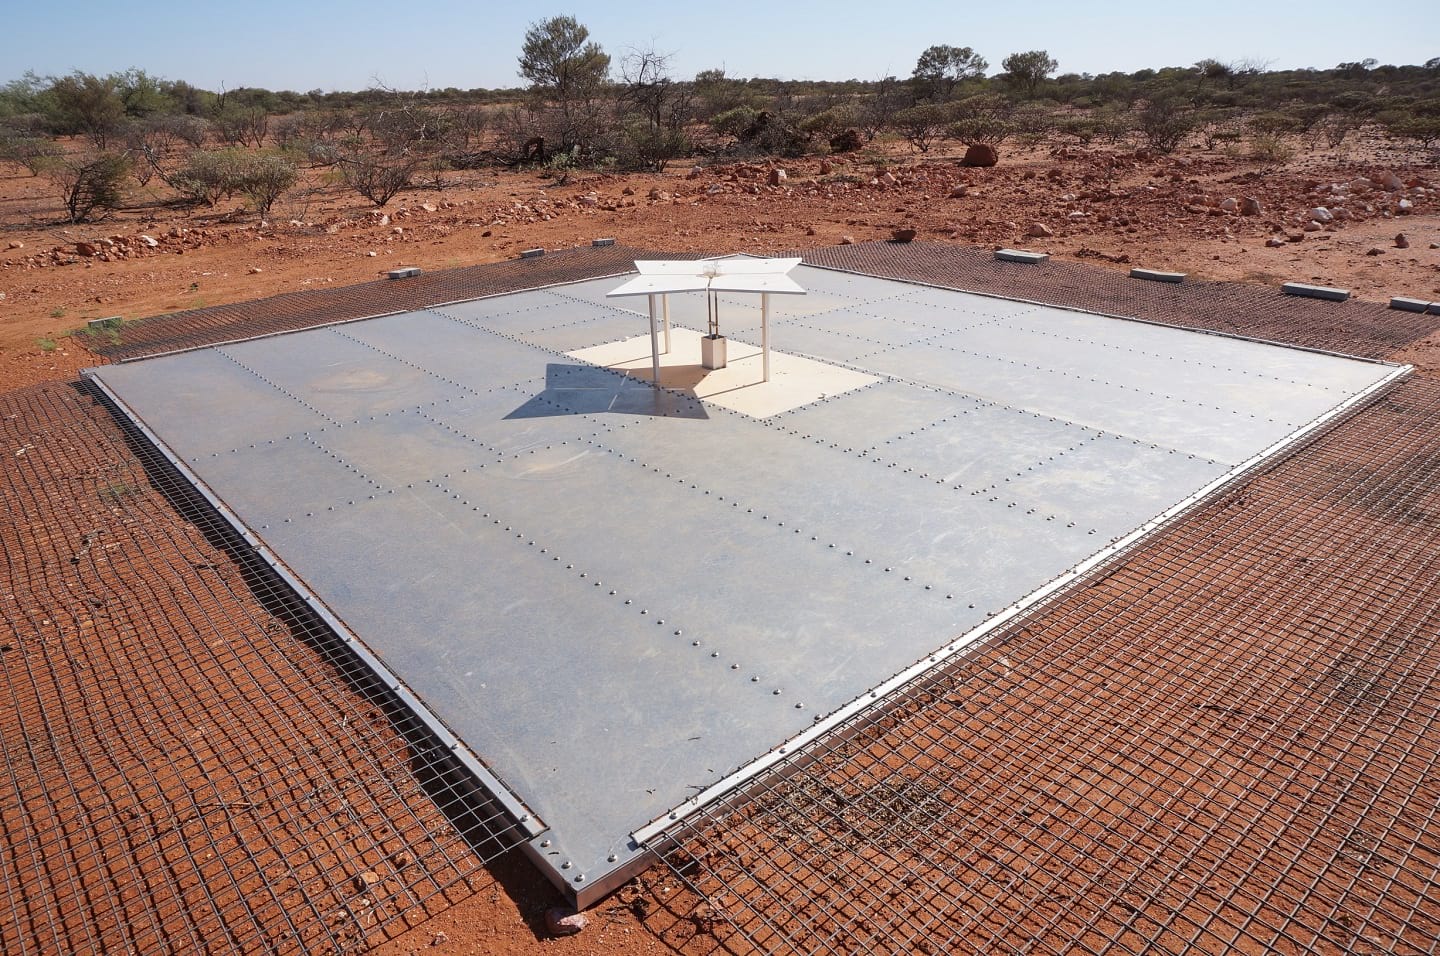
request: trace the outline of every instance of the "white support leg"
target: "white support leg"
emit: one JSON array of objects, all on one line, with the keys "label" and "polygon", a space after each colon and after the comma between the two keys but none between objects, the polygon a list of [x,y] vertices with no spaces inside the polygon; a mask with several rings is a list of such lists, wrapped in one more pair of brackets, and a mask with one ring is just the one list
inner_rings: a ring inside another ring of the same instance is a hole
[{"label": "white support leg", "polygon": [[663,323],[664,331],[664,352],[668,355],[671,351],[671,321],[668,298],[668,292],[662,296]]},{"label": "white support leg", "polygon": [[769,304],[769,293],[762,293],[761,297],[762,303],[762,342],[763,364],[763,382],[770,382],[770,350],[768,330]]},{"label": "white support leg", "polygon": [[660,367],[656,309],[656,294],[648,294],[650,333],[652,352],[653,382],[656,387],[660,387]]}]

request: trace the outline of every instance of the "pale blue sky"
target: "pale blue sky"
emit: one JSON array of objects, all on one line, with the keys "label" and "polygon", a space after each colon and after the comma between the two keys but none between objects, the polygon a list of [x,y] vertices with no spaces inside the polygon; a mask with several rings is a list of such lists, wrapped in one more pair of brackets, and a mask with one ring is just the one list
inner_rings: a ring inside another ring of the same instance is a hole
[{"label": "pale blue sky", "polygon": [[1190,64],[1202,58],[1268,60],[1273,68],[1332,67],[1339,62],[1374,57],[1382,63],[1416,64],[1440,55],[1440,1],[1396,0],[1378,4],[1315,0],[1215,0],[1123,2],[839,0],[817,4],[743,1],[666,3],[578,2],[539,5],[451,0],[246,1],[170,3],[81,0],[53,3],[0,0],[0,81],[18,78],[27,68],[43,74],[116,72],[133,66],[205,88],[249,86],[298,90],[358,90],[380,81],[396,89],[519,86],[515,60],[528,25],[555,14],[574,14],[616,61],[627,48],[646,45],[672,54],[672,75],[685,79],[702,69],[724,67],[730,76],[773,76],[796,79],[874,79],[887,74],[908,76],[921,50],[937,42],[972,47],[989,61],[993,74],[1008,53],[1043,48],[1060,61],[1060,72],[1104,72]]}]

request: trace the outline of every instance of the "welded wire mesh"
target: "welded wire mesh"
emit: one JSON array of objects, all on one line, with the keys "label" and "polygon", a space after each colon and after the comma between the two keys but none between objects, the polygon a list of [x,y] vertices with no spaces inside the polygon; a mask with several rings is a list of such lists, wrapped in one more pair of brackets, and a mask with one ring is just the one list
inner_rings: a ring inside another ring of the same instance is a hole
[{"label": "welded wire mesh", "polygon": [[122,430],[110,413],[77,386],[55,384],[0,395],[0,539],[4,565],[0,676],[0,950],[8,954],[106,952],[310,952],[355,949],[472,891],[484,861],[518,843],[505,818],[473,793],[448,757],[309,613],[149,445]]},{"label": "welded wire mesh", "polygon": [[1218,498],[951,667],[815,746],[744,793],[696,814],[672,831],[666,862],[728,927],[713,931],[729,945],[771,952],[1073,953],[1236,952],[1430,953],[1440,939],[1440,495],[1440,382],[1409,381],[1301,452]]}]

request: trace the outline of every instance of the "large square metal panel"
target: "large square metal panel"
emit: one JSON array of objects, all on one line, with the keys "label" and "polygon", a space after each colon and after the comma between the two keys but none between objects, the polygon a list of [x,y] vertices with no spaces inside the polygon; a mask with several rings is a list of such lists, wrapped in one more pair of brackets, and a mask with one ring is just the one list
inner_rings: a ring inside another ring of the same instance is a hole
[{"label": "large square metal panel", "polygon": [[[980,638],[993,626],[1405,372],[1403,368],[803,266],[793,276],[815,294],[772,303],[771,345],[790,361],[844,374],[845,388],[822,386],[798,405],[764,395],[780,383],[698,384],[658,390],[627,365],[625,346],[581,349],[646,333],[647,317],[604,298],[621,279],[593,280],[95,369],[88,373],[359,648],[360,656],[399,687],[531,829],[533,856],[583,903],[612,887],[640,860],[645,836],[880,694]],[[725,297],[721,327],[743,342],[759,324],[755,302]],[[677,326],[704,327],[699,295],[670,302]],[[755,401],[717,398],[748,387]]]}]

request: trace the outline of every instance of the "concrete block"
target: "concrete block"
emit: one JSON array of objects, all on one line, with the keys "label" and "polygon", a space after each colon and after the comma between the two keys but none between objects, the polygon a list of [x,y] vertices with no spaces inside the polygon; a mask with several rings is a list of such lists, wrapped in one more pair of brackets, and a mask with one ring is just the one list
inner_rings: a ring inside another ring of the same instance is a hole
[{"label": "concrete block", "polygon": [[1440,315],[1440,302],[1433,302],[1429,304],[1427,314]]},{"label": "concrete block", "polygon": [[1129,274],[1131,278],[1172,283],[1181,283],[1188,274],[1179,272],[1170,272],[1138,268],[1132,268]]},{"label": "concrete block", "polygon": [[592,246],[599,247],[613,246],[616,241],[614,238],[597,238],[592,241]]},{"label": "concrete block", "polygon": [[92,330],[105,330],[117,327],[123,324],[124,320],[122,316],[113,316],[111,317],[101,318],[89,320],[87,323],[88,328]]},{"label": "concrete block", "polygon": [[422,271],[419,267],[401,267],[389,271],[386,276],[390,279],[400,279],[416,277],[420,275]]},{"label": "concrete block", "polygon": [[535,258],[542,256],[545,250],[542,248],[531,249],[523,250],[520,254],[520,258],[524,259]]},{"label": "concrete block", "polygon": [[1392,297],[1389,303],[1391,309],[1417,313],[1424,313],[1432,305],[1428,301],[1402,297]]},{"label": "concrete block", "polygon": [[1009,249],[1000,249],[995,252],[995,259],[1002,261],[1029,264],[1037,264],[1049,258],[1049,254]]},{"label": "concrete block", "polygon": [[1291,295],[1340,302],[1347,301],[1351,292],[1347,289],[1318,286],[1294,282],[1289,282],[1282,285],[1281,291],[1286,294]]}]

